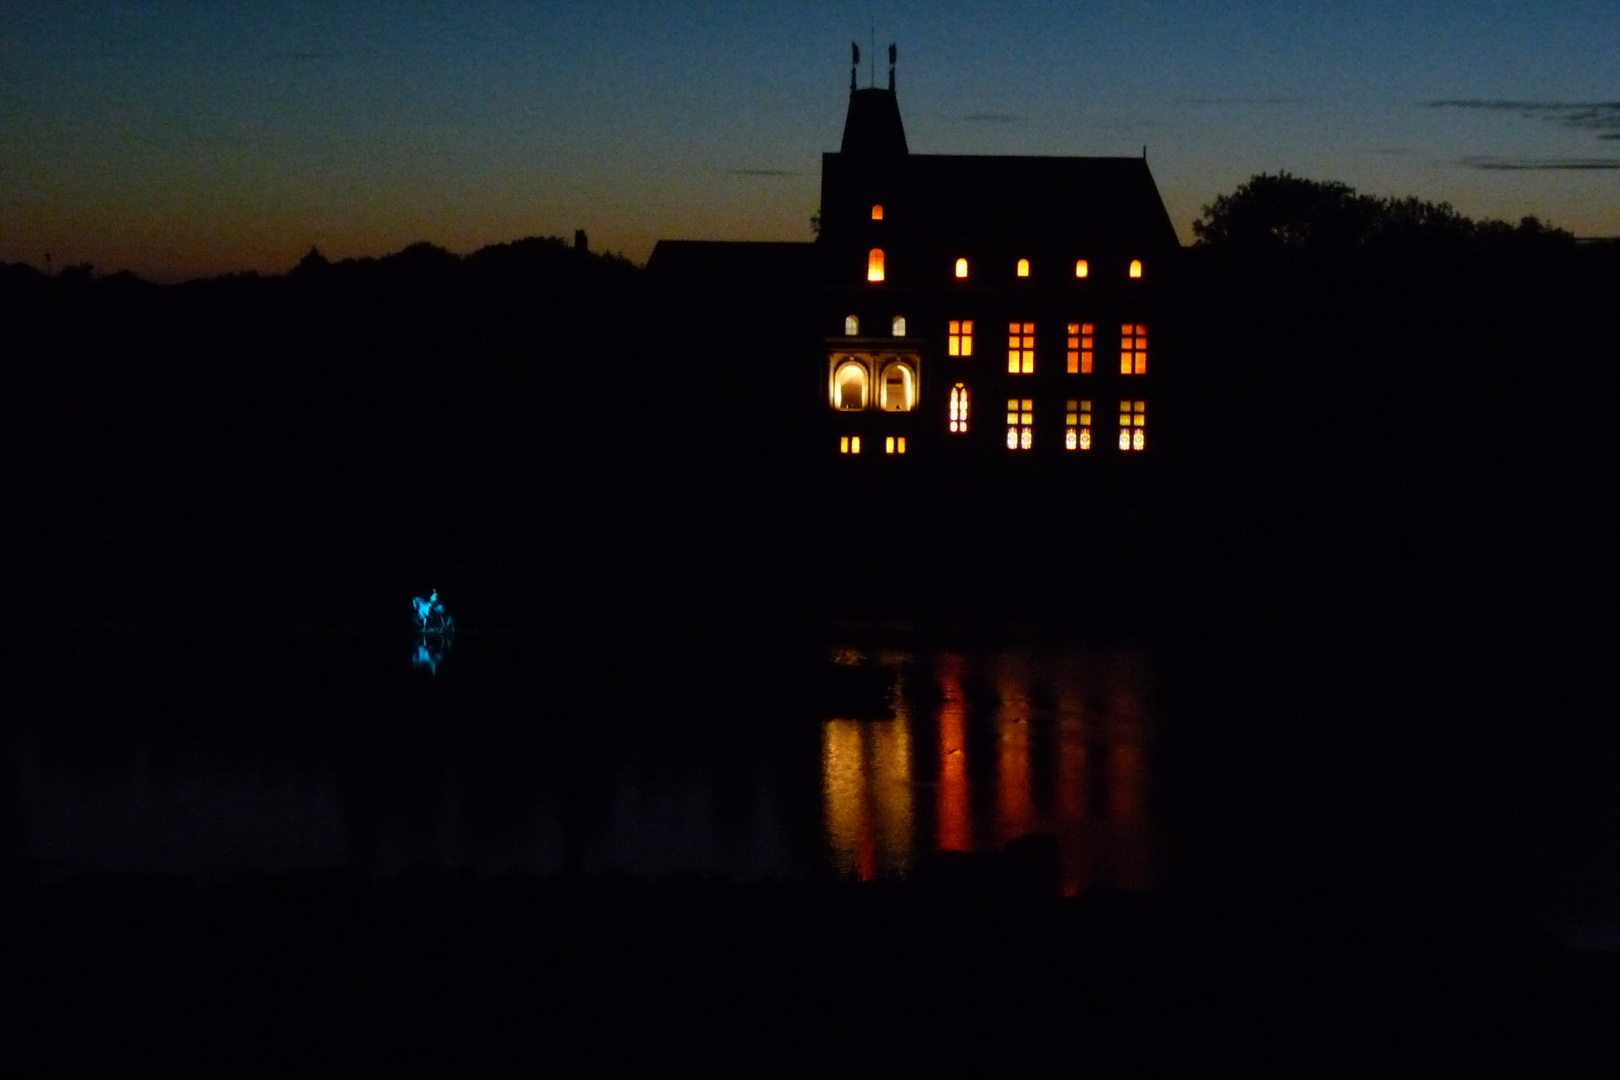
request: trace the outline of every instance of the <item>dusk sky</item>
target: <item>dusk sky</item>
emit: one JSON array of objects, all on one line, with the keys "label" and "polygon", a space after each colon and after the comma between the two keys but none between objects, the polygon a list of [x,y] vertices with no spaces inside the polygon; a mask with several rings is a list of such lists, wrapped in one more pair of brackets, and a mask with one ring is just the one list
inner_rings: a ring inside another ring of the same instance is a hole
[{"label": "dusk sky", "polygon": [[795,3],[295,2],[73,3],[62,0],[0,0],[0,261],[89,263],[166,280],[238,270],[286,271],[313,243],[331,258],[383,254],[424,239],[460,252],[520,237],[589,231],[593,245],[644,262],[657,238],[806,239],[818,199],[820,153],[838,148],[849,77],[849,42],[899,43],[899,101],[914,153],[1138,155],[1146,144],[1149,163],[1184,242],[1201,207],[1261,171],[1343,181],[1366,193],[1446,200],[1473,217],[1540,216],[1581,236],[1620,236],[1620,2],[1385,2]]}]

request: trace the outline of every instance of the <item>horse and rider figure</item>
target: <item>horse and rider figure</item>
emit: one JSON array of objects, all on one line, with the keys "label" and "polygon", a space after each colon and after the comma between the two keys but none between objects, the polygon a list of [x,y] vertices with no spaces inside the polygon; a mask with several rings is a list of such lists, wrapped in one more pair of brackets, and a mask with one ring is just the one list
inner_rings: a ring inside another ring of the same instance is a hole
[{"label": "horse and rider figure", "polygon": [[447,614],[442,603],[438,599],[437,589],[433,589],[426,600],[416,596],[411,600],[419,632],[428,633],[448,633],[454,629],[454,619]]}]

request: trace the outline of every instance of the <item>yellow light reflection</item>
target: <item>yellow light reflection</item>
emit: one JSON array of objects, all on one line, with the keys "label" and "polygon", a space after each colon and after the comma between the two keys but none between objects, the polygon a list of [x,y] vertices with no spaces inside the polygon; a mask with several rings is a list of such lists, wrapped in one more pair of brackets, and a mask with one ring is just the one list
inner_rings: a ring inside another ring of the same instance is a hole
[{"label": "yellow light reflection", "polygon": [[936,847],[942,851],[972,851],[972,834],[969,813],[966,761],[966,715],[962,681],[963,658],[952,654],[942,654],[936,666],[936,678],[942,695],[937,718],[940,761],[939,766]]}]

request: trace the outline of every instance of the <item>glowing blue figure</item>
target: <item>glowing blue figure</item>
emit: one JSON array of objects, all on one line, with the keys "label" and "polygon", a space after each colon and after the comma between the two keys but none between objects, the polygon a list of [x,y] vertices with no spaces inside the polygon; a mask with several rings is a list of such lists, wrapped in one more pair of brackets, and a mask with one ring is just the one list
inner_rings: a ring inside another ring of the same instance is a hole
[{"label": "glowing blue figure", "polygon": [[411,600],[418,629],[424,633],[450,633],[454,628],[454,621],[447,613],[438,598],[435,588],[426,600],[416,597]]},{"label": "glowing blue figure", "polygon": [[412,657],[412,666],[419,669],[426,668],[430,675],[436,675],[438,664],[444,659],[442,650],[430,648],[427,638],[423,636],[417,643],[415,651]]}]

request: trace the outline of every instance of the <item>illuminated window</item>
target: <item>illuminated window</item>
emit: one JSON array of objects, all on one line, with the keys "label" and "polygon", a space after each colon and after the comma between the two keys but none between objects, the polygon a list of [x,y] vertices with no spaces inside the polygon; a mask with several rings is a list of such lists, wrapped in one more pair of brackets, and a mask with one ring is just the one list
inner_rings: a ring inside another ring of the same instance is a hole
[{"label": "illuminated window", "polygon": [[1029,259],[1018,259],[1016,271],[1018,277],[1023,278],[1029,277],[1030,271]]},{"label": "illuminated window", "polygon": [[1007,409],[1007,448],[1011,450],[1029,450],[1032,444],[1032,412],[1033,403],[1031,399],[1009,399]]},{"label": "illuminated window", "polygon": [[1120,450],[1140,451],[1144,449],[1145,405],[1143,401],[1122,400],[1120,404],[1118,445]]},{"label": "illuminated window", "polygon": [[847,315],[844,324],[844,331],[847,336],[857,336],[859,332],[859,321],[856,315]]},{"label": "illuminated window", "polygon": [[1120,370],[1121,374],[1145,374],[1147,359],[1147,342],[1145,324],[1122,324]]},{"label": "illuminated window", "polygon": [[861,451],[861,441],[859,436],[846,436],[840,438],[840,453],[849,454],[859,454]]},{"label": "illuminated window", "polygon": [[969,412],[969,390],[964,384],[958,383],[952,389],[950,395],[949,430],[953,433],[964,433],[968,430]]},{"label": "illuminated window", "polygon": [[883,220],[884,214],[882,205],[873,205],[871,212],[871,219],[875,221]]},{"label": "illuminated window", "polygon": [[867,408],[867,372],[862,364],[854,360],[847,360],[836,369],[833,388],[833,408],[848,411],[855,411]]},{"label": "illuminated window", "polygon": [[1091,374],[1093,370],[1093,324],[1067,324],[1067,335],[1066,371],[1071,374]]},{"label": "illuminated window", "polygon": [[1092,441],[1091,424],[1091,400],[1071,400],[1065,402],[1065,449],[1070,450],[1090,450]]},{"label": "illuminated window", "polygon": [[891,326],[892,336],[899,337],[904,337],[906,333],[906,319],[902,316],[895,316],[891,322]]},{"label": "illuminated window", "polygon": [[958,258],[955,262],[955,278],[964,279],[968,277],[968,262],[966,258]]},{"label": "illuminated window", "polygon": [[972,321],[953,321],[949,321],[948,346],[948,355],[952,357],[969,357],[972,353],[972,341],[973,325]]},{"label": "illuminated window", "polygon": [[1075,269],[1075,276],[1078,278],[1086,278],[1089,274],[1089,265],[1087,260],[1082,259],[1077,261]]},{"label": "illuminated window", "polygon": [[1011,323],[1009,329],[1008,373],[1033,373],[1034,355],[1034,323]]},{"label": "illuminated window", "polygon": [[869,255],[867,276],[869,282],[881,282],[885,280],[885,268],[884,253],[882,249],[875,248],[870,250]]},{"label": "illuminated window", "polygon": [[906,454],[906,437],[887,436],[885,440],[885,454]]},{"label": "illuminated window", "polygon": [[1135,279],[1142,277],[1143,269],[1141,260],[1131,260],[1129,267],[1129,277]]},{"label": "illuminated window", "polygon": [[884,368],[880,390],[880,407],[886,411],[908,411],[913,408],[915,400],[915,378],[911,368],[906,364],[895,362]]}]

